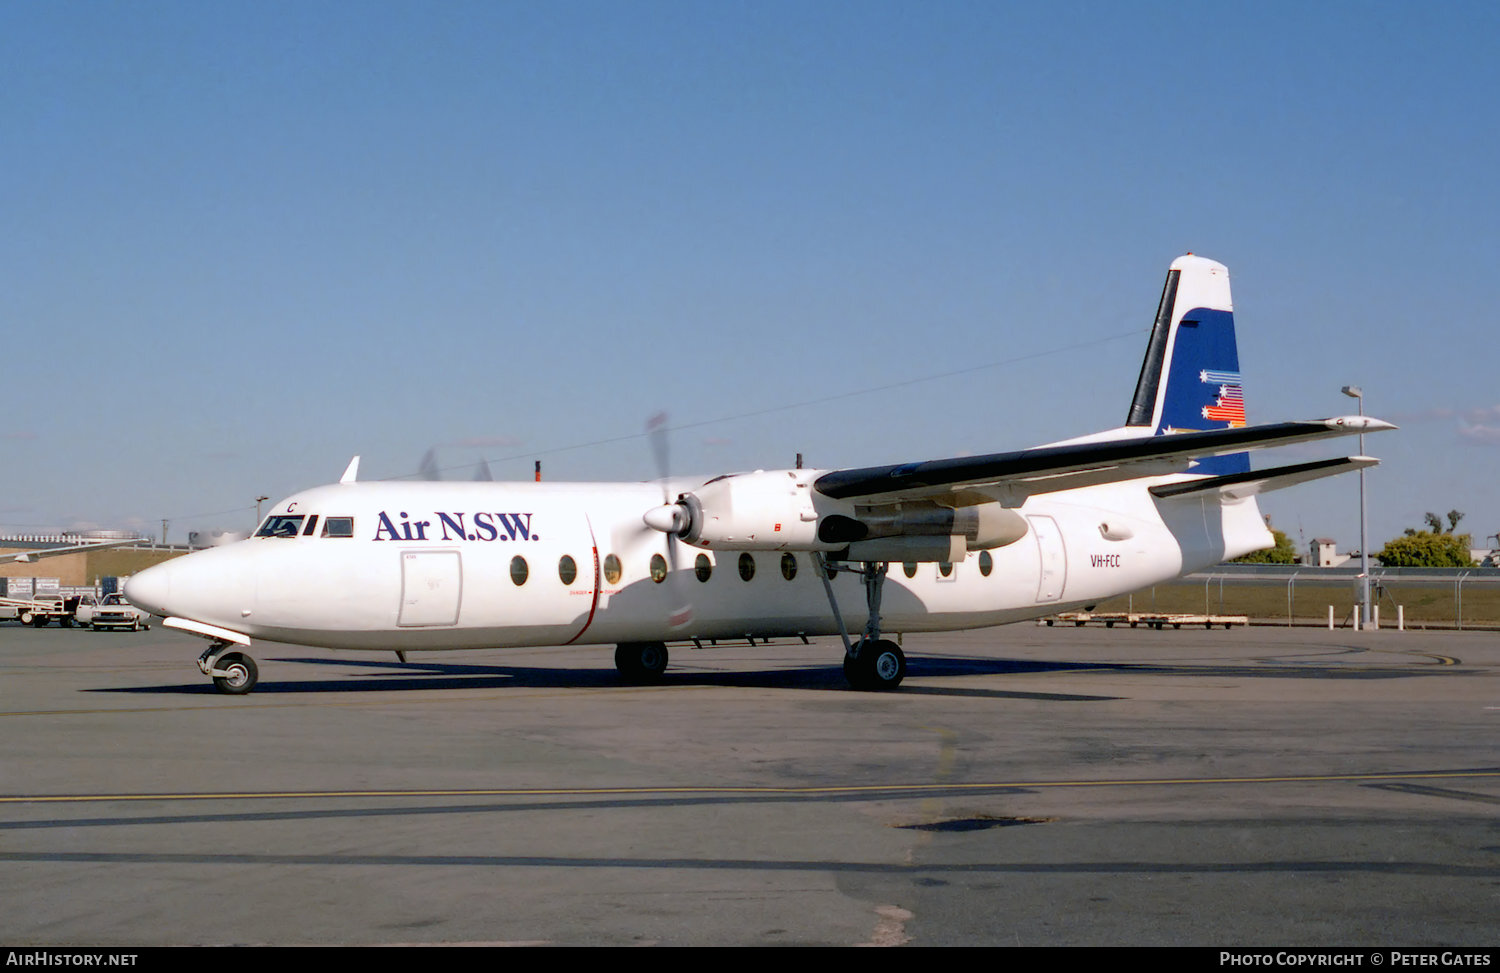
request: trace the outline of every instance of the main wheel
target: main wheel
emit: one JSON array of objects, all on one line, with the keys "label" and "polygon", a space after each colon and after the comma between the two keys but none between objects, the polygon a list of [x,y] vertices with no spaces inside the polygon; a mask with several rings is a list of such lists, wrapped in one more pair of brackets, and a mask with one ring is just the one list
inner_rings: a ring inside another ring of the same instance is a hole
[{"label": "main wheel", "polygon": [[857,647],[857,655],[851,660],[846,653],[845,674],[853,688],[868,691],[881,691],[895,689],[904,678],[906,667],[905,655],[897,644],[888,640],[869,641],[864,639]]},{"label": "main wheel", "polygon": [[230,652],[220,657],[214,668],[225,670],[226,676],[213,676],[213,683],[220,692],[232,695],[241,695],[249,693],[254,687],[258,679],[257,667],[252,657],[236,652]]},{"label": "main wheel", "polygon": [[648,642],[644,643],[622,643],[615,649],[615,664],[621,676],[629,682],[642,683],[659,681],[667,668],[669,656],[665,644],[660,642]]}]

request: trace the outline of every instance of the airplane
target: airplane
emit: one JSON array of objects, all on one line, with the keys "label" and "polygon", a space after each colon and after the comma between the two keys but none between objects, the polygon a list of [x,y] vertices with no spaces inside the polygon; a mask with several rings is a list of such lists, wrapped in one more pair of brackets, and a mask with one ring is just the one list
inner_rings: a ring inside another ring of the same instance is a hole
[{"label": "airplane", "polygon": [[[1377,464],[1370,456],[1331,458],[1252,472],[1247,451],[1396,428],[1383,420],[1359,416],[1247,425],[1227,267],[1191,253],[1171,263],[1124,426],[1027,450],[866,468],[766,470],[636,483],[472,482],[359,482],[357,455],[337,483],[302,491],[276,504],[252,538],[154,565],[127,580],[125,594],[171,627],[209,640],[197,664],[224,694],[247,694],[258,681],[251,640],[341,649],[416,651],[614,643],[617,670],[629,681],[656,681],[668,665],[668,643],[840,635],[846,678],[856,690],[893,690],[907,672],[902,646],[884,635],[991,627],[1093,604],[1273,545],[1255,498],[1261,493]],[[665,442],[659,422],[652,441],[665,468]]]}]

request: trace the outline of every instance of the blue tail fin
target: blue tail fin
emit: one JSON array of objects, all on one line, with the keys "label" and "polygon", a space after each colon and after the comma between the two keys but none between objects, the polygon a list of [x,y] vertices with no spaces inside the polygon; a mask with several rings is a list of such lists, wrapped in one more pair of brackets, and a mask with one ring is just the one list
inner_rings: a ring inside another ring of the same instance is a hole
[{"label": "blue tail fin", "polygon": [[[1243,390],[1239,367],[1228,272],[1224,265],[1189,253],[1171,264],[1126,425],[1152,427],[1157,435],[1170,432],[1228,428],[1246,425]],[[1193,472],[1218,475],[1249,471],[1248,454],[1241,453],[1202,460]]]}]

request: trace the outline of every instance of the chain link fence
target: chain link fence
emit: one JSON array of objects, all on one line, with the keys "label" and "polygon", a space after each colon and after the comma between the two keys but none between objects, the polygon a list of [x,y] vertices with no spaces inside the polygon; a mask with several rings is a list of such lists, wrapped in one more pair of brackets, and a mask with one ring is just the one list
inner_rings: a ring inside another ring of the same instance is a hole
[{"label": "chain link fence", "polygon": [[[1095,611],[1124,611],[1248,615],[1253,624],[1328,625],[1331,606],[1334,625],[1352,628],[1360,598],[1358,568],[1319,568],[1297,565],[1227,564],[1099,604]],[[1500,569],[1373,568],[1371,572],[1371,598],[1382,628],[1396,629],[1399,617],[1408,629],[1500,629]]]}]

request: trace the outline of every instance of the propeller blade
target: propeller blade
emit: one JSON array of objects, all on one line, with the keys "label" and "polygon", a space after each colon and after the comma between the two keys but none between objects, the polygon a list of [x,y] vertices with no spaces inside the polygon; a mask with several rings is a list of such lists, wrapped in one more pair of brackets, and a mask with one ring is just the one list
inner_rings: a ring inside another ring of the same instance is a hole
[{"label": "propeller blade", "polygon": [[686,580],[678,564],[678,542],[677,533],[686,527],[687,511],[671,501],[667,413],[659,412],[646,421],[646,430],[651,444],[663,490],[663,505],[646,512],[642,517],[646,525],[667,534],[666,548],[668,567],[667,584],[671,585],[673,600],[677,606],[668,614],[669,628],[679,629],[689,624],[692,618],[692,609],[688,592],[683,586]]},{"label": "propeller blade", "polygon": [[663,480],[664,503],[667,489],[667,478],[669,474],[667,413],[660,412],[647,419],[646,430],[653,450],[659,477]]}]

